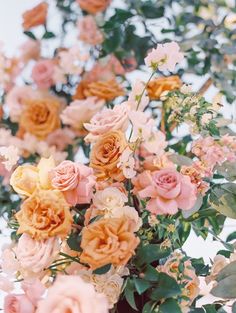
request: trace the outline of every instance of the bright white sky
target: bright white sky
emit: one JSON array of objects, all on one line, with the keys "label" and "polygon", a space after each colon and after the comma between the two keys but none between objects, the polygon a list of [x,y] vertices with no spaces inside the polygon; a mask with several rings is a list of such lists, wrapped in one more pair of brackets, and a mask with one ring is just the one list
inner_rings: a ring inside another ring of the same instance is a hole
[{"label": "bright white sky", "polygon": [[[21,16],[24,11],[32,7],[40,2],[39,0],[0,0],[0,41],[4,43],[6,51],[10,53],[14,53],[15,48],[19,46],[26,38],[22,35],[21,22]],[[203,256],[208,262],[210,257],[211,259],[222,246],[218,243],[214,242],[211,240],[204,241],[200,238],[198,238],[193,234],[185,245],[185,249],[190,256],[194,257],[198,257]],[[232,220],[227,223],[228,225],[225,230],[222,239],[228,233],[236,229]],[[0,236],[0,246],[7,241],[6,237],[2,236],[2,239]],[[1,223],[0,226],[3,230],[3,223]],[[196,83],[199,85],[199,82]]]}]

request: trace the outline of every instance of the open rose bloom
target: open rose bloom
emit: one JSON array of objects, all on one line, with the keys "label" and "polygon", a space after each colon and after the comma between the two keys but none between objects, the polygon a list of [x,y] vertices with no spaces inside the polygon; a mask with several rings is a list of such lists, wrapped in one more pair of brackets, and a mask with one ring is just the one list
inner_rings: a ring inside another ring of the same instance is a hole
[{"label": "open rose bloom", "polygon": [[[208,68],[202,59],[199,63],[193,59],[206,55],[210,65],[208,85],[217,63],[223,63],[222,51],[233,53],[225,42],[227,35],[233,43],[236,31],[228,29],[223,48],[213,37],[213,28],[222,33],[217,21],[211,22],[200,17],[202,4],[196,9],[189,10],[189,3],[183,16],[193,11],[199,24],[195,31],[204,29],[212,38],[204,39],[204,44],[193,44],[194,50],[190,52],[188,36],[182,41],[181,28],[174,28],[167,1],[149,1],[74,0],[70,1],[43,1],[23,13],[22,20],[23,31],[28,38],[13,57],[9,57],[0,44],[0,210],[11,233],[11,241],[0,251],[0,292],[3,297],[3,310],[7,313],[186,313],[223,312],[224,291],[227,299],[236,299],[235,286],[235,232],[224,241],[220,235],[226,217],[236,218],[236,166],[236,137],[231,129],[227,135],[228,121],[222,120],[221,96],[210,103],[202,95],[205,87],[192,93],[185,74],[190,61],[202,76]],[[205,239],[209,233],[224,246],[210,264],[205,265],[200,251],[195,251],[196,258],[187,257],[184,244],[193,232]],[[177,34],[179,43],[159,37],[157,46],[155,36],[149,28],[156,19],[155,14],[167,17]],[[215,303],[201,308],[197,303],[202,295],[201,282],[214,286]],[[227,78],[228,85],[235,65],[230,64],[230,75],[217,66],[217,87],[221,78]],[[55,10],[60,10],[60,18],[51,23]],[[227,99],[233,96],[222,90]],[[227,12],[225,6],[218,19]],[[139,30],[144,30],[143,36],[139,38]],[[210,49],[202,52],[203,46]],[[209,57],[214,53],[214,61]],[[182,129],[187,131],[182,137]]]}]

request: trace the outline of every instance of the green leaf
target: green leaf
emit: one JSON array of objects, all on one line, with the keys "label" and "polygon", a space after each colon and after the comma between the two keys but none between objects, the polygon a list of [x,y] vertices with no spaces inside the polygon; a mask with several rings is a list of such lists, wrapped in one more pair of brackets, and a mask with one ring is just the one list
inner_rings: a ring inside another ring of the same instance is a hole
[{"label": "green leaf", "polygon": [[33,33],[29,31],[24,31],[24,34],[34,40],[38,40],[37,39]]},{"label": "green leaf", "polygon": [[208,304],[210,305],[205,305],[203,306],[205,310],[206,313],[217,313],[216,308],[215,310],[215,305],[214,305]]},{"label": "green leaf", "polygon": [[176,300],[174,299],[167,299],[165,302],[160,305],[159,309],[159,313],[169,313],[171,312],[176,313],[180,313],[182,312]]},{"label": "green leaf", "polygon": [[232,313],[236,313],[236,302],[234,302],[232,308]]},{"label": "green leaf", "polygon": [[73,234],[72,232],[67,240],[67,243],[70,248],[75,251],[81,251],[80,245],[81,241],[81,237],[78,233],[74,232]]},{"label": "green leaf", "polygon": [[107,264],[93,271],[93,274],[102,275],[108,272],[111,268],[111,264]]},{"label": "green leaf", "polygon": [[232,182],[236,180],[236,162],[232,162],[226,161],[220,167],[219,164],[216,168],[218,173],[224,177],[229,181],[233,181]]},{"label": "green leaf", "polygon": [[145,280],[153,282],[158,281],[159,277],[159,272],[153,267],[151,265],[147,265],[146,269],[142,272],[144,273],[144,278]]},{"label": "green leaf", "polygon": [[209,201],[211,206],[219,212],[224,215],[228,217],[236,219],[236,184],[230,183],[224,183],[226,184],[217,185],[213,187],[212,188]]},{"label": "green leaf", "polygon": [[135,278],[134,280],[134,284],[137,292],[138,292],[139,295],[143,294],[151,285],[149,282],[143,279]]},{"label": "green leaf", "polygon": [[153,300],[158,300],[167,298],[174,297],[180,294],[181,294],[181,290],[178,284],[175,279],[164,273],[159,273],[159,279],[156,286],[155,287],[151,292],[150,294],[150,298]]},{"label": "green leaf", "polygon": [[149,264],[153,262],[154,261],[167,257],[171,252],[170,248],[160,248],[162,247],[158,244],[150,244],[139,248],[137,251],[135,261],[138,267],[146,263],[147,264]]},{"label": "green leaf", "polygon": [[127,281],[126,287],[124,291],[125,297],[130,306],[135,310],[138,311],[135,301],[134,295],[135,291],[134,283],[129,278]]},{"label": "green leaf", "polygon": [[141,5],[140,9],[145,17],[148,18],[152,19],[155,18],[159,18],[163,16],[165,10],[163,6],[158,6],[156,1],[155,3],[148,1]]},{"label": "green leaf", "polygon": [[142,313],[154,313],[155,311],[156,302],[150,301],[146,303],[145,304],[143,308]]},{"label": "green leaf", "polygon": [[227,277],[232,275],[236,275],[236,261],[234,261],[224,267],[219,273],[217,276],[216,280],[219,281]]},{"label": "green leaf", "polygon": [[46,31],[43,36],[42,39],[48,39],[55,38],[56,37],[54,33],[52,32]]},{"label": "green leaf", "polygon": [[231,275],[219,281],[217,285],[211,290],[211,294],[216,297],[218,297],[226,299],[232,299],[236,298],[236,283],[235,285],[236,278],[236,274],[232,275]]},{"label": "green leaf", "polygon": [[227,242],[229,242],[236,239],[236,231],[233,232],[227,236],[226,241]]}]

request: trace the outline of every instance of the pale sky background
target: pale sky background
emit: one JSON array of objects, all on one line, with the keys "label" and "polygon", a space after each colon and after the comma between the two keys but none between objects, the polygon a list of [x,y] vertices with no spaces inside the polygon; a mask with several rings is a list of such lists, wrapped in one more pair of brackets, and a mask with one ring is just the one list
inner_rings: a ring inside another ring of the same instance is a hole
[{"label": "pale sky background", "polygon": [[[22,35],[21,22],[21,16],[24,11],[32,7],[41,1],[35,0],[0,0],[0,42],[3,42],[5,49],[8,53],[13,54],[16,48],[17,47],[26,40],[26,37]],[[224,247],[220,244],[212,240],[211,236],[205,241],[202,239],[197,237],[192,233],[184,247],[185,251],[192,257],[199,257],[203,256],[208,263],[210,259],[214,257],[217,251]],[[225,238],[227,234],[235,230],[236,230],[235,221],[229,219],[221,237]],[[9,237],[6,236],[7,232],[4,229],[4,223],[0,223],[0,230],[3,231],[3,235],[0,235],[0,247],[9,241]],[[195,81],[191,79],[197,89],[204,81],[199,80]],[[211,97],[216,91],[213,87],[208,91],[207,97]],[[226,111],[229,117],[231,109],[227,108],[223,110]],[[53,19],[57,17],[53,17]],[[0,305],[1,308],[1,302]]]}]

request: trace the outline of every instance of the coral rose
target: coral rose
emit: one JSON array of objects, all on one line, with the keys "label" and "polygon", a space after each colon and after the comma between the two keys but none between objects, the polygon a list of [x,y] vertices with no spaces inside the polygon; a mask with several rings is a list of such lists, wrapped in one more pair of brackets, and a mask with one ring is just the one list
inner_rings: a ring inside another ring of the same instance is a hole
[{"label": "coral rose", "polygon": [[96,13],[104,11],[110,4],[111,2],[111,0],[77,0],[77,3],[80,5],[81,9],[91,14],[96,14]]},{"label": "coral rose", "polygon": [[48,4],[45,2],[43,2],[41,3],[33,8],[34,9],[27,10],[23,15],[23,23],[22,25],[24,30],[26,31],[33,27],[40,26],[38,25],[42,25],[45,23],[47,16],[48,8]]},{"label": "coral rose", "polygon": [[54,83],[53,77],[54,73],[54,64],[52,60],[39,60],[34,66],[32,70],[32,78],[33,80],[39,88],[46,89],[52,86]]},{"label": "coral rose", "polygon": [[98,180],[103,180],[111,178],[117,181],[122,181],[124,178],[124,176],[121,169],[117,167],[121,155],[127,146],[127,142],[123,132],[119,131],[114,131],[104,135],[96,142],[91,151],[90,158],[90,165],[94,170]]},{"label": "coral rose", "polygon": [[18,221],[20,226],[18,230],[18,234],[27,233],[36,240],[40,240],[47,239],[50,237],[58,236],[64,239],[70,231],[72,222],[72,218],[71,214],[69,210],[69,206],[61,192],[56,190],[37,190],[31,197],[24,201],[19,212],[15,215]]},{"label": "coral rose", "polygon": [[52,186],[56,189],[61,191],[64,195],[66,199],[69,204],[74,205],[84,203],[90,203],[92,196],[93,187],[95,184],[95,177],[93,174],[93,170],[87,166],[80,163],[75,163],[71,161],[66,160],[53,169],[50,173]]},{"label": "coral rose", "polygon": [[27,234],[23,234],[20,238],[18,242],[17,246],[14,250],[17,258],[19,262],[21,269],[29,273],[36,273],[36,274],[41,272],[49,266],[55,259],[59,251],[60,246],[57,238],[53,237],[45,240],[37,241],[33,239]]},{"label": "coral rose", "polygon": [[38,169],[34,166],[26,164],[25,163],[24,165],[17,167],[15,171],[12,174],[10,180],[10,184],[17,193],[22,196],[30,196],[36,190],[38,181],[39,181],[38,176]]},{"label": "coral rose", "polygon": [[35,313],[44,313],[48,312],[53,313],[69,313],[108,313],[108,304],[106,299],[104,295],[96,292],[92,284],[87,283],[82,280],[79,276],[74,276],[59,276],[56,280],[52,287],[49,288],[48,293],[46,298],[42,300],[38,303],[38,307]]},{"label": "coral rose", "polygon": [[102,219],[98,221],[91,224],[83,229],[81,245],[83,251],[80,257],[81,262],[86,263],[93,269],[99,268],[107,264],[120,265],[125,265],[134,254],[134,251],[138,245],[140,240],[134,235],[134,231],[132,223],[129,219],[124,217],[118,218]]},{"label": "coral rose", "polygon": [[85,123],[84,126],[90,133],[88,136],[86,136],[85,140],[90,141],[92,141],[98,138],[98,136],[102,135],[109,132],[109,131],[116,130],[120,130],[124,132],[125,132],[128,126],[128,108],[125,103],[120,105],[115,105],[113,109],[108,109],[106,108],[102,111],[94,115],[90,121],[90,123]]},{"label": "coral rose", "polygon": [[141,182],[143,189],[138,193],[141,198],[145,198],[149,197],[151,198],[148,202],[146,209],[155,214],[173,214],[177,213],[178,209],[187,210],[191,209],[194,205],[197,199],[196,194],[196,187],[191,182],[189,177],[181,174],[172,168],[167,168],[159,171],[155,171],[151,174],[147,172],[145,180]]},{"label": "coral rose", "polygon": [[34,135],[39,139],[43,139],[49,134],[56,129],[60,127],[59,110],[60,112],[60,103],[54,99],[50,98],[42,98],[40,99],[28,99],[25,102],[25,107],[23,111],[20,119],[20,123],[19,123],[21,131],[24,131]]},{"label": "coral rose", "polygon": [[151,100],[155,100],[160,99],[161,94],[166,91],[170,91],[179,89],[181,87],[182,83],[179,77],[180,76],[174,75],[166,77],[159,77],[149,82],[147,88],[148,95]]},{"label": "coral rose", "polygon": [[98,81],[92,82],[82,81],[78,86],[76,90],[76,94],[74,95],[74,99],[84,99],[88,97],[94,96],[100,99],[107,100],[105,101],[110,101],[116,98],[116,97],[124,95],[124,91],[120,85],[113,79],[105,81]]},{"label": "coral rose", "polygon": [[27,296],[23,294],[21,295],[14,294],[10,294],[6,296],[4,300],[4,312],[7,313],[34,313],[35,311],[35,307]]}]

